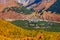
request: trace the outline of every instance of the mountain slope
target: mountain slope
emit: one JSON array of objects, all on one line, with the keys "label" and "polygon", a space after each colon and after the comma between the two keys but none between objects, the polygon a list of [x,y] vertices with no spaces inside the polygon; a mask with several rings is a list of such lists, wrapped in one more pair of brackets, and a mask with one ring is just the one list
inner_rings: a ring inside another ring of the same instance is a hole
[{"label": "mountain slope", "polygon": [[43,16],[44,20],[53,21],[60,22],[60,14],[59,14],[55,12],[51,13],[53,12],[49,11],[48,12],[44,11],[43,14]]},{"label": "mountain slope", "polygon": [[[52,13],[51,11],[46,12],[45,10],[43,13],[43,15],[40,15],[38,12],[36,15],[36,12],[32,12],[31,14],[26,15],[23,13],[17,13],[13,11],[8,11],[10,12],[6,12],[4,13],[0,12],[0,18],[4,19],[8,21],[10,21],[8,19],[14,20],[12,19],[17,20],[23,20],[23,19],[27,20],[32,18],[33,15],[35,19],[35,17],[36,17],[40,19],[43,19],[44,17],[44,20],[48,20],[53,21],[60,22],[60,14],[59,14],[55,12]],[[11,14],[12,14],[12,15],[11,16]],[[34,16],[35,15],[37,16]],[[42,18],[42,16],[43,16],[43,17]]]},{"label": "mountain slope", "polygon": [[14,6],[18,6],[17,2],[14,0],[0,0],[0,10],[1,12],[4,8]]}]

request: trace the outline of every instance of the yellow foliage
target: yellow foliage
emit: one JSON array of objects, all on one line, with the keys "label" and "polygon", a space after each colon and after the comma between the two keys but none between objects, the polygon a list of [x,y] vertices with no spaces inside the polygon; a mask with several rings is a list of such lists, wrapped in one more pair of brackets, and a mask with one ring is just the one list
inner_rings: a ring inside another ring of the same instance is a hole
[{"label": "yellow foliage", "polygon": [[0,36],[0,40],[10,40],[12,39],[2,36]]}]

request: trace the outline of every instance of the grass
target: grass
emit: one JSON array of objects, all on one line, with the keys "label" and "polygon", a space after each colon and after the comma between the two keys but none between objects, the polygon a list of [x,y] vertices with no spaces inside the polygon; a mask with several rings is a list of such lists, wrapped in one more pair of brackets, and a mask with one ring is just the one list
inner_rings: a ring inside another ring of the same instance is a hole
[{"label": "grass", "polygon": [[[37,29],[41,30],[39,29],[43,29],[47,31],[55,31],[53,32],[57,31],[55,32],[60,32],[60,23],[53,23],[53,22],[49,24],[47,23],[49,22],[43,21],[39,21],[35,23],[41,28],[37,28]],[[35,29],[34,27],[34,23],[31,23],[29,27],[28,24],[29,21],[25,20],[24,21],[22,20],[15,20],[17,21],[12,21],[11,23],[18,26],[26,29],[33,30],[33,29],[36,30],[36,27]],[[45,28],[47,27],[49,26],[50,28]],[[42,27],[46,27],[44,28]]]}]

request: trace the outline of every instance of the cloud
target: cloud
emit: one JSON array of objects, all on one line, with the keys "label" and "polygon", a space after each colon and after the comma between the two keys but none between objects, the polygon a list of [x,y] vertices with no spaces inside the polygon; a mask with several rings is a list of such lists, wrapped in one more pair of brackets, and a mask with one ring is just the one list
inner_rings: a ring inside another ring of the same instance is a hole
[{"label": "cloud", "polygon": [[23,6],[24,6],[28,5],[29,1],[30,0],[25,1],[27,0],[18,0],[18,3],[23,4]]}]

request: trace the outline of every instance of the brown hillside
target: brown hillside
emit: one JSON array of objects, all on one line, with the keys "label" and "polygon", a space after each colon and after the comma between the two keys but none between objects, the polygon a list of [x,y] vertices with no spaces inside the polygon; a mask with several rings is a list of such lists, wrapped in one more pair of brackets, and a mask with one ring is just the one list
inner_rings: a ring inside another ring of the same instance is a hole
[{"label": "brown hillside", "polygon": [[60,22],[60,14],[54,13],[56,12],[53,13],[44,11],[43,14],[44,15],[37,14],[39,13],[33,12],[32,14],[26,15],[22,13],[17,13],[13,11],[8,11],[10,12],[6,12],[4,13],[0,12],[0,18],[5,19],[11,19],[18,20],[27,19],[25,20],[32,19],[36,19],[37,18],[47,20],[52,21],[56,21]]},{"label": "brown hillside", "polygon": [[0,16],[0,18],[5,19],[17,19],[15,20],[27,19],[31,16],[23,14],[22,13],[18,13],[11,11],[8,12],[2,13],[1,11]]}]

